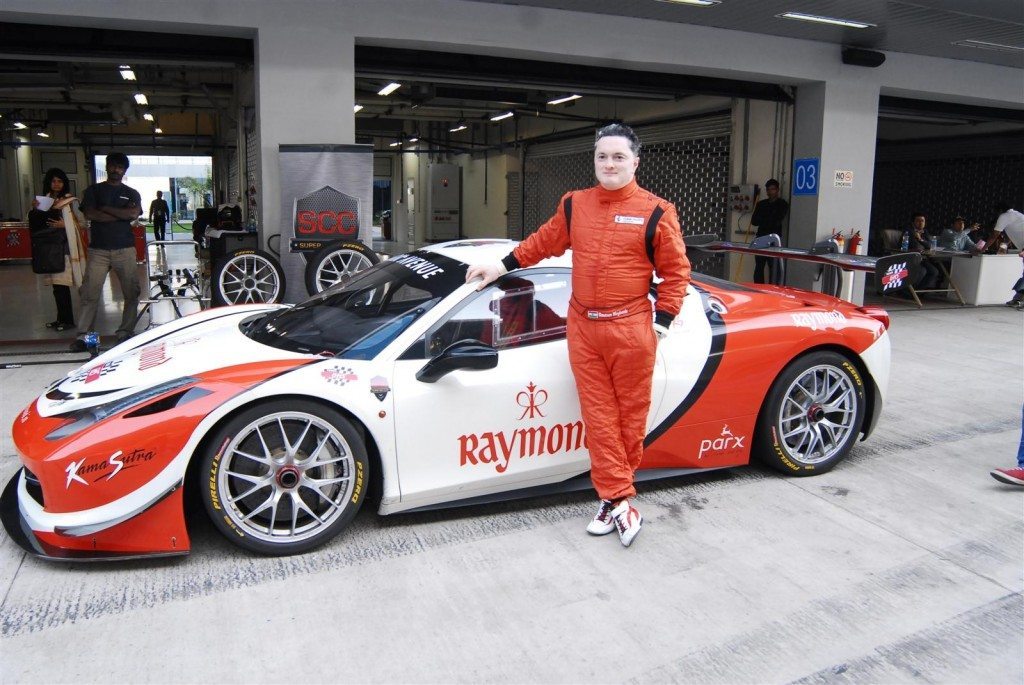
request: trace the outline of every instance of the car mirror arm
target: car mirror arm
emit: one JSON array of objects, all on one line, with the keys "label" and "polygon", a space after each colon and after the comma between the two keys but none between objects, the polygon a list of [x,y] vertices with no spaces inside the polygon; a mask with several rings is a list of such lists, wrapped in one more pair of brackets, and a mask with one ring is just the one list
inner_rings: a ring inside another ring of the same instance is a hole
[{"label": "car mirror arm", "polygon": [[430,359],[416,374],[416,380],[427,383],[433,383],[449,373],[458,369],[484,370],[496,368],[498,360],[497,351],[492,347],[474,339],[464,339],[452,343],[436,356]]}]

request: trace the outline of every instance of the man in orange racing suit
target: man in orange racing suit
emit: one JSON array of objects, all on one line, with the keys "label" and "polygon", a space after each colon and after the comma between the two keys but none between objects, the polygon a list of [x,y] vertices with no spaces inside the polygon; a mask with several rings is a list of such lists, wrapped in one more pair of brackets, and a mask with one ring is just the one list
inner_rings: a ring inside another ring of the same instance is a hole
[{"label": "man in orange racing suit", "polygon": [[[635,495],[634,474],[641,461],[649,407],[657,342],[668,334],[670,323],[679,312],[691,274],[675,206],[638,186],[634,177],[639,161],[640,141],[630,127],[615,123],[597,130],[594,163],[598,186],[564,195],[555,215],[497,264],[470,266],[466,281],[481,278],[478,290],[509,271],[573,250],[572,298],[567,321],[567,335],[570,364],[576,380],[592,464],[592,481],[601,501],[596,515],[586,528],[589,533],[600,536],[617,529],[623,545],[628,546],[640,530],[643,518],[628,500]],[[652,269],[662,280],[658,286],[653,323],[649,297]]]}]

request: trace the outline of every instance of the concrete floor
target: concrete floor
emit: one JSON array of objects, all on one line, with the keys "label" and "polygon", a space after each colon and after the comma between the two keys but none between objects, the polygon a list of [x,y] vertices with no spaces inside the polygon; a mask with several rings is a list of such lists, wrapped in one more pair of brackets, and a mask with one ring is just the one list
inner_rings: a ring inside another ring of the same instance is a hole
[{"label": "concrete floor", "polygon": [[[321,550],[294,558],[259,558],[237,551],[200,516],[192,516],[193,555],[172,560],[94,565],[57,565],[26,556],[0,532],[0,682],[515,682],[856,683],[873,682],[1020,683],[1024,680],[1024,489],[1000,485],[987,474],[992,467],[1012,465],[1021,429],[1024,314],[1002,307],[893,311],[893,372],[890,397],[875,434],[832,472],[813,478],[790,479],[756,466],[643,486],[637,501],[647,523],[633,547],[624,550],[613,536],[593,539],[583,531],[594,504],[588,493],[385,518],[365,509],[345,533]],[[20,409],[50,380],[72,368],[68,363],[0,370],[0,480],[5,484],[18,467],[8,428]]]}]

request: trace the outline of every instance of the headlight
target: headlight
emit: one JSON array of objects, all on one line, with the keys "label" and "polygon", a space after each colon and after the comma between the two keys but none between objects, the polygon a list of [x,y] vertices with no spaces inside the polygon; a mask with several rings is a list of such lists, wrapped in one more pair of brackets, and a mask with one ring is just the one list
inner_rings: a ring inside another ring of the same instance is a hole
[{"label": "headlight", "polygon": [[[182,377],[177,379],[165,382],[109,402],[69,413],[64,416],[68,421],[45,436],[46,440],[58,440],[68,437],[112,416],[152,399],[196,383],[199,379],[192,377]],[[197,387],[177,394],[174,402],[160,409],[165,410],[210,393]]]}]

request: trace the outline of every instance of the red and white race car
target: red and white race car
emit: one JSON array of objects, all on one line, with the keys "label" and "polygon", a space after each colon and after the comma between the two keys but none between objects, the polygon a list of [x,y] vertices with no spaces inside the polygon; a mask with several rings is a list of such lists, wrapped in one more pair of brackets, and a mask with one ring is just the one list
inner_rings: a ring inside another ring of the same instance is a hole
[{"label": "red and white race car", "polygon": [[[183,489],[196,487],[215,526],[233,542],[252,551],[291,555],[324,543],[343,530],[371,495],[381,515],[589,486],[589,458],[565,341],[565,321],[570,293],[569,255],[509,274],[480,292],[463,282],[468,264],[496,261],[516,244],[506,240],[465,240],[429,247],[390,259],[299,305],[249,305],[206,310],[140,334],[58,381],[14,419],[13,436],[23,464],[0,498],[0,513],[10,537],[34,555],[58,559],[104,559],[188,553],[190,545],[183,508]],[[744,286],[696,274],[669,335],[659,343],[645,453],[638,480],[745,465],[753,455],[791,475],[812,475],[833,468],[876,423],[886,390],[890,359],[886,312],[815,293],[777,286]]]}]

